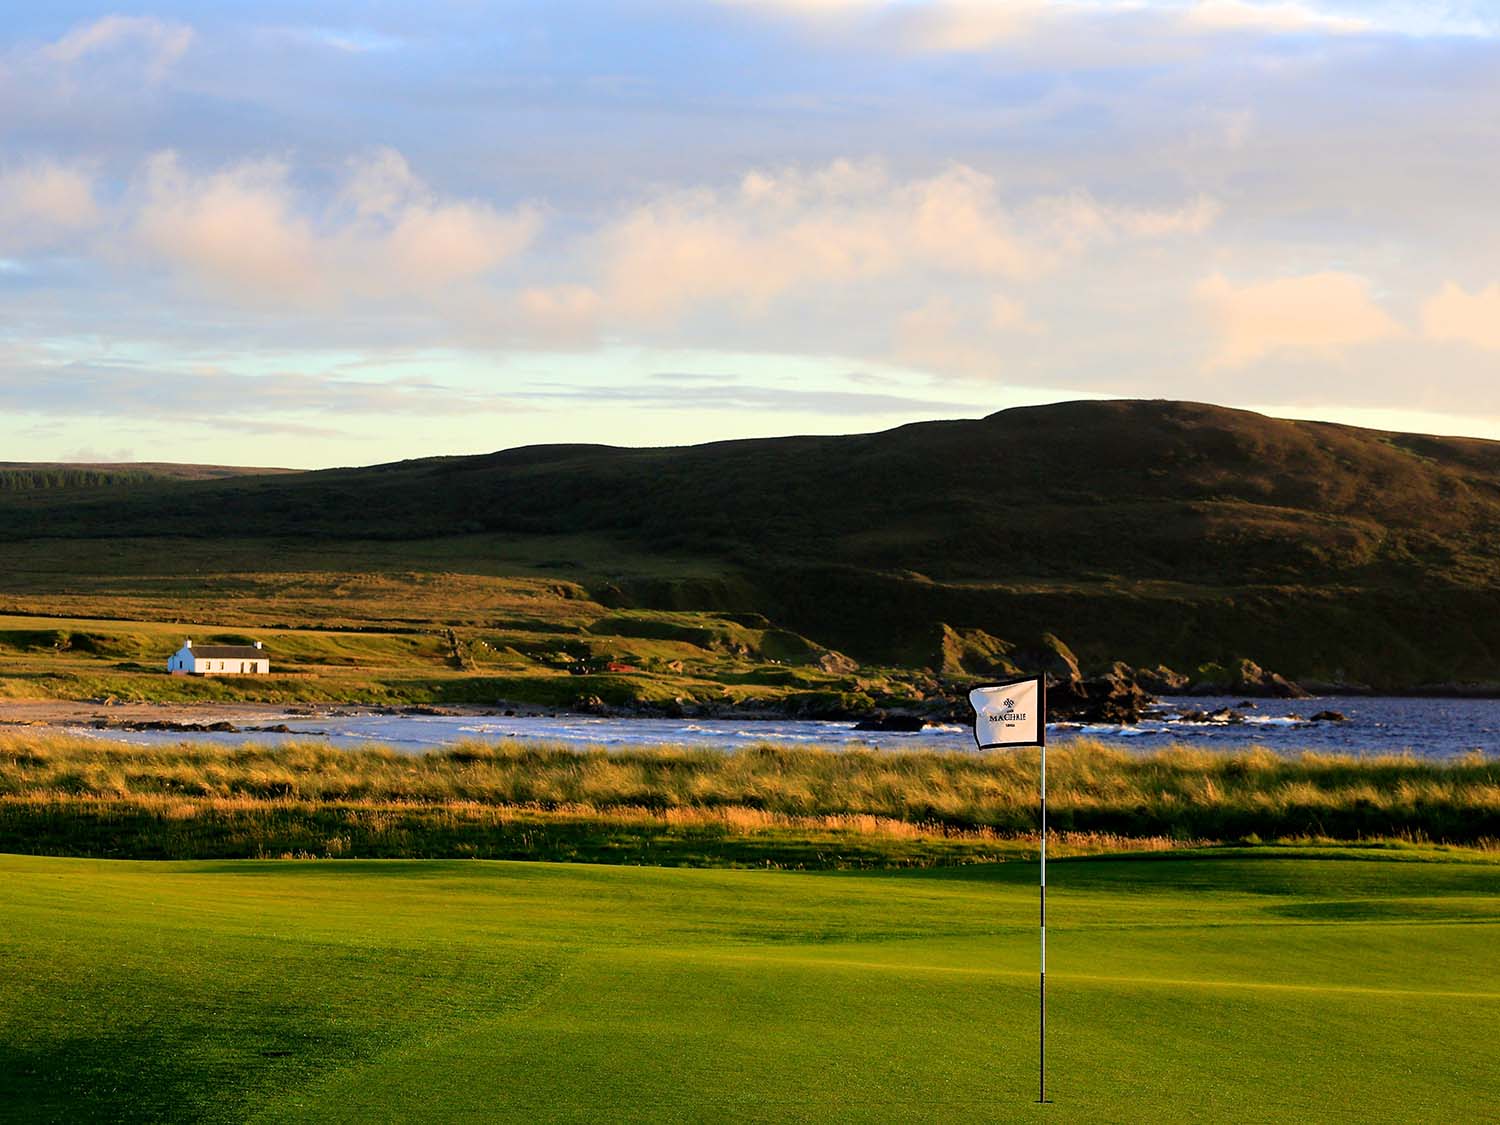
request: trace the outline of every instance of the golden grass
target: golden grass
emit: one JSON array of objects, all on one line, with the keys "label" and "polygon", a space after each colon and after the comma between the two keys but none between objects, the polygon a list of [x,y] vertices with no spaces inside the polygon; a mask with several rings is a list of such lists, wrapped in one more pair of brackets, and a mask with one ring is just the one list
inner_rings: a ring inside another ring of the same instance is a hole
[{"label": "golden grass", "polygon": [[[739,832],[794,828],[885,836],[914,835],[1003,840],[1033,832],[1037,814],[1038,752],[891,752],[763,745],[721,751],[708,747],[585,749],[537,743],[467,743],[415,756],[376,746],[346,751],[315,742],[228,748],[211,744],[125,745],[50,733],[0,734],[0,800],[65,804],[95,802],[158,812],[333,805],[349,809],[449,809],[462,818],[506,812]],[[1323,754],[1277,755],[1263,749],[1227,753],[1182,748],[1137,755],[1090,741],[1049,749],[1049,816],[1058,833],[1135,840],[1233,840],[1254,837],[1404,838],[1469,843],[1500,837],[1500,761],[1474,756],[1452,762]]]}]

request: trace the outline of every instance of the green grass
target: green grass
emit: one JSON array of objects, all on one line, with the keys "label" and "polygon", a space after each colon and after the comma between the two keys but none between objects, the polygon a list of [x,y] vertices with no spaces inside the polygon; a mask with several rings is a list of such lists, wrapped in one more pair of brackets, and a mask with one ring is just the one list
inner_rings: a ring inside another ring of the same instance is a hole
[{"label": "green grass", "polygon": [[458,862],[132,862],[0,857],[0,1101],[6,1120],[217,1121],[773,1121],[1449,1122],[1494,1120],[1500,1111],[1491,1047],[1500,1018],[1500,865],[1482,858],[1408,850],[1399,862],[1356,851],[1246,853],[1062,860],[1049,867],[1049,1107],[1035,1106],[1035,866],[1016,862],[924,873],[800,873]]}]

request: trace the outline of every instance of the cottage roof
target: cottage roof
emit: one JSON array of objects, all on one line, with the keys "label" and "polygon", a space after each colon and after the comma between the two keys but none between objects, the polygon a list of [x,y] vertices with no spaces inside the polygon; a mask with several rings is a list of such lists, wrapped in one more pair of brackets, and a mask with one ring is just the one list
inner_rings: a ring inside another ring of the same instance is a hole
[{"label": "cottage roof", "polygon": [[218,646],[194,646],[191,650],[193,656],[208,659],[256,659],[267,658],[269,654],[265,649],[251,645],[222,645]]}]

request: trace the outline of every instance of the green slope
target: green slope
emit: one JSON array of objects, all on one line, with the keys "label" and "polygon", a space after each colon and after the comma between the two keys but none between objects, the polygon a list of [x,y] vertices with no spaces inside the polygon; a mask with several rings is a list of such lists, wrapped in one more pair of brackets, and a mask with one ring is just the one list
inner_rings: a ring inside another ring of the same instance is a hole
[{"label": "green slope", "polygon": [[637,1120],[1482,1121],[1500,1114],[1490,1049],[1500,1017],[1500,977],[1491,954],[1500,935],[1500,865],[1475,856],[1377,860],[1338,851],[1287,859],[1266,853],[1059,862],[1051,872],[1049,966],[1053,1106],[1040,1112],[1035,1098],[1035,867],[1017,864],[902,875],[803,874],[455,862],[133,863],[0,857],[0,1053],[0,1102],[13,1120]]},{"label": "green slope", "polygon": [[[22,570],[43,566],[49,554],[126,556],[197,555],[183,543],[222,544],[221,571],[278,571],[282,555],[348,548],[374,566],[398,570],[406,558],[432,558],[428,543],[476,541],[474,552],[449,549],[462,573],[515,573],[524,555],[543,573],[586,582],[590,595],[614,607],[754,613],[869,663],[932,666],[946,625],[1026,644],[1046,630],[1062,636],[1087,664],[1165,662],[1183,671],[1248,656],[1289,675],[1398,688],[1427,683],[1500,680],[1500,443],[1388,433],[1323,423],[1285,421],[1201,404],[1139,401],[1070,403],[1005,411],[980,420],[923,423],[876,434],[739,441],[663,450],[561,445],[321,472],[0,493],[0,561]],[[516,546],[580,535],[592,536],[588,559]],[[608,560],[617,552],[631,561],[617,573]]]}]

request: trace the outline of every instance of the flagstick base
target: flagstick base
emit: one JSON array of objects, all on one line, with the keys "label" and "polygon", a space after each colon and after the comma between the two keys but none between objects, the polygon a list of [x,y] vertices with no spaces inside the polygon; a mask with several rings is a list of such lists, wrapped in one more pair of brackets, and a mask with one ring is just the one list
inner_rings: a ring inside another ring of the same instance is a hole
[{"label": "flagstick base", "polygon": [[1040,1051],[1039,1082],[1039,1095],[1036,1104],[1051,1104],[1045,1093],[1045,970],[1039,975],[1040,1027],[1039,1043]]}]

